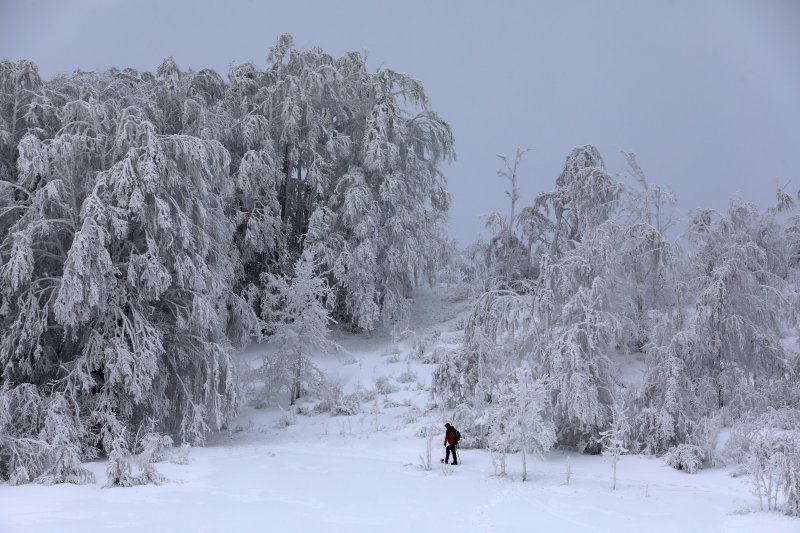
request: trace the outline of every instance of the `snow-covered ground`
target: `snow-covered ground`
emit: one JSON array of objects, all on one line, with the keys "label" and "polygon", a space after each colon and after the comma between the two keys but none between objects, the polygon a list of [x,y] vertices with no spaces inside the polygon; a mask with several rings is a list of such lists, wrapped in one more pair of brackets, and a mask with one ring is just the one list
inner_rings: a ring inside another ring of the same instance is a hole
[{"label": "snow-covered ground", "polygon": [[[529,465],[529,481],[522,483],[520,457],[508,457],[508,477],[495,477],[488,452],[462,449],[463,464],[446,470],[437,463],[443,449],[439,434],[434,440],[434,470],[420,469],[420,456],[425,454],[425,439],[415,435],[427,422],[442,426],[447,414],[435,412],[413,417],[414,408],[424,412],[429,401],[428,385],[433,366],[409,359],[410,341],[401,341],[399,354],[391,354],[389,330],[380,330],[366,337],[338,334],[337,341],[346,349],[342,353],[318,358],[318,364],[348,390],[374,387],[375,378],[385,377],[400,390],[379,397],[379,415],[370,414],[373,404],[364,405],[365,414],[350,416],[300,415],[294,425],[279,429],[276,423],[283,413],[279,408],[245,408],[233,432],[213,435],[205,448],[192,449],[190,465],[160,464],[158,469],[171,480],[164,485],[105,489],[105,462],[87,464],[99,480],[92,486],[0,486],[0,532],[47,531],[349,531],[388,531],[705,532],[757,531],[775,533],[800,531],[800,520],[760,511],[747,477],[731,477],[726,469],[712,469],[689,475],[667,468],[660,459],[625,455],[618,467],[618,490],[611,491],[610,466],[597,456],[571,455],[571,484],[564,484],[566,454],[556,451]],[[430,351],[439,343],[454,342],[467,304],[440,289],[421,291],[413,309],[410,327]],[[400,384],[396,378],[411,369],[420,379]],[[256,358],[263,347],[255,347],[241,356],[246,359]]]}]

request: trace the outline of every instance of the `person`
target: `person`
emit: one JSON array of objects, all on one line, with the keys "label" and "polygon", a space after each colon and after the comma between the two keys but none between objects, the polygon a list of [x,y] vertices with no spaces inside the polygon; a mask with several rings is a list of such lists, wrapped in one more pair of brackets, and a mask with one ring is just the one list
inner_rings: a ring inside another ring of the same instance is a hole
[{"label": "person", "polygon": [[458,465],[456,452],[457,440],[456,435],[457,435],[455,427],[448,423],[445,424],[445,425],[446,433],[445,431],[444,445],[446,448],[446,454],[444,462],[448,463],[451,452],[452,452],[453,460],[452,465]]}]

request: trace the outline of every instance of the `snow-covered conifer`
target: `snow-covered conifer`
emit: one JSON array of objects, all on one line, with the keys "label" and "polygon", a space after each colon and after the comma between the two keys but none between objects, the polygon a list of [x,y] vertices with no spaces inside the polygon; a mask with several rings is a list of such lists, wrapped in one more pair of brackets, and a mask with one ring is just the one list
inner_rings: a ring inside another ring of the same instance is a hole
[{"label": "snow-covered conifer", "polygon": [[265,355],[262,372],[272,393],[288,388],[291,406],[300,398],[303,388],[318,382],[322,377],[309,358],[311,350],[337,350],[337,345],[329,339],[329,324],[333,322],[329,307],[332,303],[332,292],[325,279],[318,276],[316,270],[318,266],[311,252],[307,251],[296,262],[293,277],[268,275],[264,277],[263,297],[264,301],[264,313],[276,350]]}]

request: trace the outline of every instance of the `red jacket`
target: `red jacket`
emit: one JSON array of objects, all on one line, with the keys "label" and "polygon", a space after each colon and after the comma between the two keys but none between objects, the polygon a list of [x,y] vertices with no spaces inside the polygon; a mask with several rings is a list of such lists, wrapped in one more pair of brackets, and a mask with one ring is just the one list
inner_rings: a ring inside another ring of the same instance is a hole
[{"label": "red jacket", "polygon": [[455,427],[451,426],[446,429],[445,439],[444,440],[444,445],[452,444],[456,442],[455,431]]}]

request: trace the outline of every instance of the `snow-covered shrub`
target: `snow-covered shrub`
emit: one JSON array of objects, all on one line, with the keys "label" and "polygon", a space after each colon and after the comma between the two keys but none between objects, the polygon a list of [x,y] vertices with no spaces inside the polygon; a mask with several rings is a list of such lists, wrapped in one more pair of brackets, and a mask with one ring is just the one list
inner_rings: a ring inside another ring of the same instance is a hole
[{"label": "snow-covered shrub", "polygon": [[706,459],[706,452],[703,447],[691,444],[681,444],[668,450],[664,457],[667,465],[677,470],[680,470],[691,474],[695,473],[704,466]]},{"label": "snow-covered shrub", "polygon": [[786,459],[784,448],[784,438],[772,431],[765,433],[759,432],[751,442],[746,465],[752,477],[762,510],[764,509],[764,499],[766,498],[768,510],[775,510],[778,506],[778,498],[785,473]]},{"label": "snow-covered shrub", "polygon": [[739,423],[730,429],[727,439],[720,453],[720,460],[727,465],[741,465],[746,462],[750,447],[750,443],[752,442],[755,430],[752,425]]},{"label": "snow-covered shrub", "polygon": [[56,446],[54,450],[54,459],[50,465],[39,477],[37,481],[46,485],[62,483],[81,484],[95,483],[95,478],[94,474],[85,469],[81,463],[78,447],[67,444]]},{"label": "snow-covered shrub", "polygon": [[282,415],[275,421],[275,427],[279,429],[283,429],[290,426],[295,425],[297,421],[297,414],[294,406],[290,406],[288,410],[281,409]]},{"label": "snow-covered shrub", "polygon": [[348,435],[352,435],[352,427],[351,418],[347,417],[341,422],[339,435],[343,436]]},{"label": "snow-covered shrub", "polygon": [[356,389],[353,393],[358,399],[361,403],[365,403],[374,401],[375,397],[379,394],[376,388],[370,388],[368,389],[359,384]]},{"label": "snow-covered shrub", "polygon": [[490,449],[490,455],[493,467],[493,471],[495,476],[505,476],[507,472],[506,471],[506,452]]},{"label": "snow-covered shrub", "polygon": [[104,487],[129,487],[134,485],[134,477],[131,473],[131,462],[130,455],[123,442],[117,441],[109,454],[109,458],[106,470],[107,481]]},{"label": "snow-covered shrub", "polygon": [[434,428],[429,425],[424,428],[424,435],[426,443],[426,452],[425,456],[420,456],[421,469],[429,471],[432,469],[432,446],[433,440],[435,433]]},{"label": "snow-covered shrub", "polygon": [[759,414],[753,414],[735,421],[731,428],[727,439],[721,451],[721,458],[728,464],[746,464],[750,455],[755,442],[761,438],[765,432],[782,434],[796,432],[800,432],[800,409],[794,408],[782,408],[778,409],[769,409]]},{"label": "snow-covered shrub", "polygon": [[191,445],[188,443],[184,443],[176,449],[174,449],[169,462],[180,465],[187,465],[190,463],[190,459]]},{"label": "snow-covered shrub", "polygon": [[[436,273],[436,280],[439,285],[458,286],[465,282],[466,277],[465,273],[460,270],[457,266],[451,264],[447,264]],[[448,287],[449,290],[452,287]]]},{"label": "snow-covered shrub", "polygon": [[394,393],[399,391],[399,387],[395,384],[391,382],[389,377],[385,376],[381,376],[375,379],[375,388],[377,392],[384,395]]},{"label": "snow-covered shrub", "polygon": [[766,509],[771,510],[783,509],[789,515],[800,516],[800,430],[778,430],[767,428],[755,433],[750,443],[745,466],[752,477],[762,510],[766,499]]},{"label": "snow-covered shrub", "polygon": [[404,424],[413,424],[418,420],[421,415],[421,412],[418,407],[412,406],[403,414],[402,419]]},{"label": "snow-covered shrub", "polygon": [[436,283],[437,287],[440,291],[445,290],[449,299],[454,300],[462,300],[467,298],[470,294],[471,284],[467,278],[467,274],[459,265],[447,264],[436,273]]},{"label": "snow-covered shrub", "polygon": [[316,413],[328,413],[332,416],[348,416],[358,414],[361,410],[361,406],[362,396],[359,391],[348,394],[343,393],[341,384],[335,381],[327,380],[319,389],[320,400],[315,406],[313,411]]},{"label": "snow-covered shrub", "polygon": [[165,460],[171,451],[172,439],[167,436],[161,436],[154,434],[150,434],[143,439],[142,446],[142,450],[137,459],[137,463],[141,471],[136,478],[136,484],[154,484],[158,485],[163,483],[167,480],[161,473],[156,470],[155,463]]},{"label": "snow-covered shrub", "polygon": [[417,427],[417,428],[414,433],[414,436],[420,438],[426,437],[428,433],[428,427],[430,427],[430,424],[428,424],[421,426]]},{"label": "snow-covered shrub", "polygon": [[714,414],[716,415],[703,417],[691,425],[690,436],[690,443],[700,446],[704,450],[705,466],[724,466],[724,461],[719,455],[717,450],[718,446],[720,432],[722,427],[722,417],[718,414]]},{"label": "snow-covered shrub", "polygon": [[344,394],[338,402],[332,407],[330,412],[332,416],[349,416],[357,414],[361,411],[361,404],[360,395],[356,393]]},{"label": "snow-covered shrub", "polygon": [[188,464],[189,445],[185,444],[176,450],[172,446],[172,439],[167,436],[163,436],[153,433],[147,433],[139,443],[141,451],[137,456],[131,455],[123,440],[116,440],[109,455],[109,459],[106,469],[107,480],[104,487],[129,487],[138,485],[153,484],[158,485],[167,481],[166,477],[156,469],[155,464],[159,462],[169,461],[178,464]]},{"label": "snow-covered shrub", "polygon": [[167,435],[161,435],[151,431],[144,434],[138,441],[134,451],[140,454],[146,453],[151,462],[160,462],[170,460],[173,450],[173,439]]},{"label": "snow-covered shrub", "polygon": [[411,383],[417,381],[418,377],[416,373],[408,367],[401,375],[397,377],[397,382],[404,384]]},{"label": "snow-covered shrub", "polygon": [[[414,335],[408,335],[411,339],[411,352],[410,357],[423,363],[428,364],[436,364],[441,356],[441,346],[439,346],[439,339],[442,333],[438,330],[434,330],[433,333],[429,333],[421,337]],[[438,348],[439,352],[435,353]]]},{"label": "snow-covered shrub", "polygon": [[412,351],[411,356],[413,358],[424,364],[439,364],[446,354],[449,348],[439,345],[434,345],[429,349],[425,349],[426,344],[422,343],[417,351]]},{"label": "snow-covered shrub", "polygon": [[417,341],[412,342],[411,350],[409,356],[412,359],[422,362],[426,362],[426,351],[424,345]]},{"label": "snow-covered shrub", "polygon": [[368,413],[365,413],[365,418],[367,414],[372,415],[373,419],[373,427],[376,432],[380,430],[381,428],[379,421],[381,416],[379,416],[382,412],[380,406],[378,402],[378,397],[376,396],[373,401],[373,403]]},{"label": "snow-covered shrub", "polygon": [[327,380],[319,386],[318,393],[320,400],[314,407],[314,413],[326,413],[331,411],[341,400],[343,393],[341,384],[337,381]]}]

